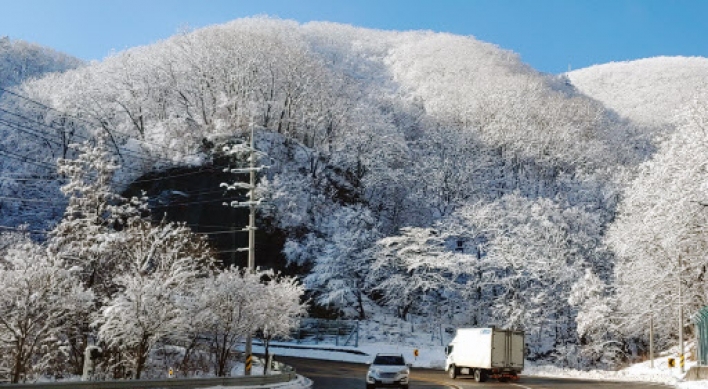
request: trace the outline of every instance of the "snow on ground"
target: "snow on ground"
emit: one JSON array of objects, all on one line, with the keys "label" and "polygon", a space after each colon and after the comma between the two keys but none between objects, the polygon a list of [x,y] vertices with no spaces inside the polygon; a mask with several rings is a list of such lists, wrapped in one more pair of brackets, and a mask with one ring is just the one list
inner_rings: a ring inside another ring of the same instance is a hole
[{"label": "snow on ground", "polygon": [[[440,342],[440,337],[432,338],[430,334],[423,334],[418,337],[399,339],[396,333],[387,332],[388,341],[376,335],[374,331],[368,332],[364,326],[358,347],[350,346],[337,346],[331,342],[322,343],[272,342],[270,351],[275,357],[284,356],[341,361],[366,364],[372,360],[376,353],[400,353],[415,367],[444,369],[444,345],[448,340],[443,333],[444,342]],[[708,389],[708,381],[682,381],[683,377],[678,368],[668,368],[669,354],[656,358],[652,369],[648,360],[618,371],[582,371],[546,365],[539,365],[533,362],[527,361],[523,374],[527,375],[563,378],[575,378],[610,381],[637,381],[661,383],[681,389]],[[260,353],[264,351],[262,347],[254,344],[254,353]],[[685,370],[688,371],[696,362],[687,361]],[[418,357],[414,355],[414,349],[418,349]]]},{"label": "snow on ground", "polygon": [[[361,321],[358,346],[355,347],[351,339],[349,345],[336,345],[334,339],[326,339],[322,341],[304,340],[300,343],[294,340],[283,342],[272,342],[270,350],[275,360],[282,356],[329,360],[366,364],[370,362],[377,353],[400,353],[415,367],[439,369],[443,370],[445,361],[444,346],[451,340],[452,334],[434,326],[427,328],[420,324],[416,324],[414,329],[410,323],[403,324],[393,321]],[[682,389],[708,389],[708,381],[683,381],[683,377],[678,368],[668,368],[668,358],[677,354],[677,350],[670,350],[654,360],[653,369],[649,360],[618,371],[582,371],[547,365],[540,365],[530,361],[526,362],[523,375],[611,381],[639,381],[660,383]],[[302,383],[294,383],[295,386],[276,387],[280,389],[305,389],[310,386],[296,386]],[[254,343],[254,353],[263,354],[264,350],[262,346]],[[695,361],[687,361],[685,371],[695,364]],[[417,348],[418,356],[413,355]],[[340,344],[345,342],[340,339]]]},{"label": "snow on ground", "polygon": [[294,381],[289,382],[280,384],[275,384],[252,386],[240,386],[236,387],[230,386],[217,386],[206,388],[207,389],[312,389],[312,381],[305,377],[298,375],[298,378]]},{"label": "snow on ground", "polygon": [[[305,376],[298,375],[296,380],[285,383],[277,384],[260,385],[252,386],[219,386],[209,387],[205,389],[311,389],[313,382]],[[245,367],[243,363],[238,363],[231,369],[231,377],[243,376]],[[252,374],[257,375],[262,374],[263,364],[257,360],[253,367]],[[280,374],[280,371],[271,371],[270,374]]]}]

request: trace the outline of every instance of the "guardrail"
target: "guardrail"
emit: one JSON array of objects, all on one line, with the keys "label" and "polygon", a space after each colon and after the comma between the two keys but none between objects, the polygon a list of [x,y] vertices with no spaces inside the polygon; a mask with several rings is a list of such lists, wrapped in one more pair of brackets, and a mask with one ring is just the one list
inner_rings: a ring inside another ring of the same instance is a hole
[{"label": "guardrail", "polygon": [[208,378],[192,378],[180,379],[176,378],[153,380],[127,380],[105,381],[77,381],[45,383],[25,384],[0,384],[0,388],[23,389],[59,389],[63,388],[90,389],[140,389],[163,388],[202,388],[216,386],[250,386],[275,384],[289,382],[298,378],[294,370],[279,374],[260,376],[253,375],[249,376]]},{"label": "guardrail", "polygon": [[324,343],[333,343],[337,346],[347,346],[351,345],[358,348],[359,332],[359,321],[351,320],[331,320],[311,318],[305,318],[300,321],[299,327],[291,332],[291,337],[296,339],[297,343],[313,343],[317,344]]}]

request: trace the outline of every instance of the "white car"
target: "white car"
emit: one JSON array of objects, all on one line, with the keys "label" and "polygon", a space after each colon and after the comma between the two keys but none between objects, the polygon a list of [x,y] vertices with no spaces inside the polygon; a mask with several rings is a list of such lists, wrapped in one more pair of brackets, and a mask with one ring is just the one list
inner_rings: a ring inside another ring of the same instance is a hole
[{"label": "white car", "polygon": [[366,378],[366,389],[372,389],[382,387],[396,387],[405,389],[409,389],[410,364],[406,364],[404,357],[400,354],[377,354],[373,361],[369,367]]}]

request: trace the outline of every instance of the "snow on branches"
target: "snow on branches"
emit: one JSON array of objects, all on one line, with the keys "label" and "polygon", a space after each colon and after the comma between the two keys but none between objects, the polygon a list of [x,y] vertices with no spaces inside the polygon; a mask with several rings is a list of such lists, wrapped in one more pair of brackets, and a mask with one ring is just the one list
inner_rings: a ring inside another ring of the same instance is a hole
[{"label": "snow on branches", "polygon": [[9,369],[5,373],[0,369],[0,376],[4,375],[14,384],[38,374],[43,374],[48,369],[54,370],[61,367],[62,360],[67,357],[61,350],[67,339],[65,326],[69,319],[78,312],[87,312],[93,304],[94,294],[82,286],[69,270],[57,259],[49,254],[46,249],[35,243],[27,242],[17,244],[5,252],[0,261],[0,284],[3,288],[3,292],[0,296],[0,366],[4,365]]},{"label": "snow on branches", "polygon": [[[241,336],[260,332],[267,341],[277,336],[285,337],[305,312],[301,297],[304,289],[294,278],[277,276],[271,272],[245,273],[237,269],[219,270],[215,255],[205,237],[194,234],[184,223],[154,223],[144,218],[145,204],[141,199],[126,200],[113,192],[112,175],[118,168],[103,141],[98,140],[96,144],[85,143],[77,146],[78,159],[59,161],[59,171],[69,179],[62,189],[70,199],[64,218],[51,233],[48,242],[34,243],[21,233],[0,233],[0,285],[4,286],[0,300],[0,374],[15,382],[48,374],[82,374],[86,347],[94,343],[102,349],[102,355],[97,363],[97,374],[105,377],[122,378],[128,376],[139,378],[151,368],[151,358],[159,347],[185,347],[184,362],[188,359],[187,345],[191,342],[204,343],[199,352],[213,357],[215,373],[225,375]],[[229,339],[228,348],[220,347],[225,339]]]}]

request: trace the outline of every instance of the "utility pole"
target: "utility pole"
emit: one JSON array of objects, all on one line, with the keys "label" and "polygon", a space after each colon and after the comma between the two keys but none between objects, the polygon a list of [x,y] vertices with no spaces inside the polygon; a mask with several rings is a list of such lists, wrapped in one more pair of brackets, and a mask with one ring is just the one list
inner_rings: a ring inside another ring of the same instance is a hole
[{"label": "utility pole", "polygon": [[[221,184],[229,190],[236,189],[249,189],[248,201],[244,202],[232,202],[231,207],[249,207],[249,225],[243,230],[248,231],[248,248],[240,248],[236,251],[248,251],[248,257],[247,270],[252,273],[256,271],[255,262],[255,234],[256,228],[255,223],[256,219],[255,215],[256,209],[260,202],[256,198],[255,194],[257,173],[265,167],[261,166],[256,166],[257,152],[255,148],[254,123],[250,122],[250,144],[248,148],[249,164],[247,168],[242,168],[230,169],[231,173],[242,174],[249,173],[249,184],[237,182],[233,184]],[[246,338],[245,351],[245,375],[251,375],[252,367],[252,335],[249,331]]]},{"label": "utility pole", "polygon": [[250,164],[250,179],[249,183],[250,187],[249,194],[249,206],[250,210],[249,217],[249,224],[248,228],[249,232],[249,241],[248,264],[249,271],[254,272],[255,270],[255,217],[256,201],[255,197],[256,179],[256,172],[255,159],[256,161],[255,145],[254,128],[253,123],[251,123],[250,142],[250,152],[249,156]]},{"label": "utility pole", "polygon": [[681,256],[679,253],[678,262],[678,269],[677,273],[678,279],[678,303],[679,325],[679,358],[680,372],[684,374],[684,334],[683,332],[684,330],[682,300],[682,276],[681,278],[682,264]]},{"label": "utility pole", "polygon": [[653,343],[654,335],[653,333],[654,329],[653,312],[651,312],[650,321],[649,341],[650,345],[649,344],[650,350],[650,366],[653,370],[654,366],[654,345]]},{"label": "utility pole", "polygon": [[[249,244],[248,249],[248,272],[255,272],[255,205],[256,207],[255,198],[256,173],[255,158],[256,160],[254,130],[253,121],[250,124],[250,144],[249,163],[250,177],[249,184],[250,188],[249,193],[249,203],[248,205],[250,210],[249,214],[248,237]],[[245,349],[246,358],[245,363],[245,375],[250,377],[252,369],[252,335],[250,331],[247,335]]]}]

